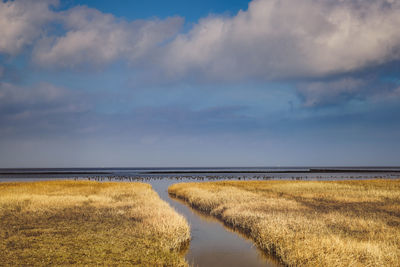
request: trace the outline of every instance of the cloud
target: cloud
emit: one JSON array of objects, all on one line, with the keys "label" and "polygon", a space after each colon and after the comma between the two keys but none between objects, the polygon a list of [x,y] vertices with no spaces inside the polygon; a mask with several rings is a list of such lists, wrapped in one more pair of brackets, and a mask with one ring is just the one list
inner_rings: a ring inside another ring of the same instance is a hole
[{"label": "cloud", "polygon": [[296,83],[296,89],[304,107],[310,108],[315,107],[320,107],[346,104],[353,100],[357,100],[366,104],[372,105],[375,104],[385,104],[389,105],[396,103],[400,100],[400,88],[397,82],[390,82],[383,80],[377,76],[368,75],[370,76],[353,77],[349,76],[333,79],[308,82]]},{"label": "cloud", "polygon": [[118,19],[112,15],[103,13],[97,10],[83,6],[79,6],[59,13],[61,22],[65,30],[65,34],[61,36],[50,36],[41,40],[35,47],[33,54],[34,61],[44,66],[48,66],[75,67],[81,65],[103,65],[121,59],[126,59],[133,63],[150,54],[159,45],[175,35],[181,27],[183,20],[178,17],[174,17],[163,20],[154,19],[150,20],[137,20],[130,22]]},{"label": "cloud", "polygon": [[21,0],[19,1],[12,1],[0,2],[0,53],[15,55],[21,51],[26,45],[30,45],[45,32],[45,26],[51,21],[55,19],[55,14],[50,8],[57,5],[58,1],[54,0],[39,0],[37,1]]},{"label": "cloud", "polygon": [[170,43],[166,50],[163,64],[167,77],[178,79],[193,75],[201,79],[236,81],[256,78],[263,80],[303,77],[319,77],[339,73],[344,73],[400,59],[400,2],[380,0],[363,1],[357,0],[330,1],[320,0],[300,0],[295,2],[287,0],[253,0],[246,11],[241,11],[234,17],[211,16],[200,20],[189,33],[181,34]]},{"label": "cloud", "polygon": [[78,113],[87,110],[87,104],[77,95],[68,90],[46,83],[40,83],[30,87],[19,86],[5,82],[0,82],[0,120],[3,126],[13,124],[18,121],[22,123],[30,122],[30,120],[34,120],[45,121],[50,116],[62,114]]},{"label": "cloud", "polygon": [[303,100],[303,105],[306,107],[315,107],[346,102],[346,100],[353,98],[365,92],[367,81],[363,79],[349,78],[343,78],[337,80],[305,83],[298,85],[298,91],[300,95]]},{"label": "cloud", "polygon": [[54,9],[58,6],[58,0],[40,0],[36,1],[22,0],[0,2],[0,55],[3,54],[15,56],[22,52],[24,48],[30,45],[34,47],[32,57],[34,62],[43,66],[51,68],[55,66],[64,67],[75,67],[79,65],[102,65],[121,59],[126,59],[133,63],[145,56],[152,53],[162,43],[173,37],[179,30],[183,23],[183,18],[173,17],[162,20],[156,19],[128,21],[117,18],[110,14],[103,13],[95,9],[84,6],[79,6],[63,11]]},{"label": "cloud", "polygon": [[177,35],[182,27],[183,19],[178,17],[167,18],[163,20],[155,19],[127,21],[85,6],[79,6],[63,11],[53,9],[57,1],[48,0],[42,1],[17,0],[0,3],[0,53],[16,55],[27,45],[33,45],[32,59],[35,63],[50,68],[57,67],[98,66],[112,63],[117,60],[123,59],[131,63],[140,72],[146,70],[146,75],[152,77],[159,75],[158,79],[177,80],[192,78],[199,80],[213,81],[270,80],[292,78],[318,78],[334,74],[350,72],[400,59],[400,2],[385,0],[347,0],[337,1],[315,0],[300,0],[295,2],[288,0],[252,0],[247,10],[241,10],[234,17],[214,15],[202,19],[188,32]]},{"label": "cloud", "polygon": [[395,103],[398,107],[398,104],[400,100],[400,88],[398,85],[397,87],[387,88],[384,90],[380,90],[382,91],[378,93],[380,94],[376,94],[371,97],[371,100],[375,102],[389,104]]},{"label": "cloud", "polygon": [[[378,89],[387,97],[395,95],[393,88],[383,89],[377,85],[375,92],[360,78],[352,78],[352,72],[400,60],[400,2],[385,0],[344,0],[340,1],[308,0],[291,1],[287,0],[252,0],[247,10],[241,10],[234,16],[213,15],[202,19],[188,32],[178,34],[184,20],[178,17],[128,21],[85,6],[78,6],[65,10],[56,10],[57,1],[49,0],[37,1],[17,0],[0,3],[0,53],[14,55],[18,54],[27,46],[32,46],[32,62],[46,68],[68,68],[105,66],[119,60],[123,60],[132,66],[136,83],[143,82],[147,85],[157,83],[173,84],[178,81],[211,82],[263,81],[291,79],[298,84],[297,89],[305,107],[314,107],[344,102],[355,97],[364,98],[368,92],[378,99]],[[11,75],[10,66],[0,65],[0,79],[4,80]],[[298,83],[305,78],[312,81]],[[344,78],[332,79],[337,74]]]}]

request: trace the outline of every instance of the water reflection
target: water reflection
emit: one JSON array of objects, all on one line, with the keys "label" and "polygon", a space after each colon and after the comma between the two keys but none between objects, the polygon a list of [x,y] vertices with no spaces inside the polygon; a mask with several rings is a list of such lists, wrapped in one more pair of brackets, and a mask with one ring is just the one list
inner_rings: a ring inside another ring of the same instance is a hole
[{"label": "water reflection", "polygon": [[[255,247],[251,241],[244,237],[239,233],[233,231],[226,227],[219,221],[213,217],[198,212],[185,205],[183,202],[176,199],[171,199],[168,195],[167,188],[178,181],[169,180],[150,181],[150,183],[163,200],[167,201],[172,206],[181,214],[186,217],[190,225],[192,238],[186,257],[187,261],[194,266],[279,266],[277,262],[267,258],[264,253]],[[178,182],[190,182],[190,180],[182,180]]]}]

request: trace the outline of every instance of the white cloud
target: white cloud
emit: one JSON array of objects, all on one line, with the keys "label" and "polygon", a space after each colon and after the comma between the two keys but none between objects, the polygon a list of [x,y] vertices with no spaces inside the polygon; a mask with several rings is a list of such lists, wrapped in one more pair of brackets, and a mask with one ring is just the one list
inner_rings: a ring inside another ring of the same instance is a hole
[{"label": "white cloud", "polygon": [[177,33],[183,22],[181,18],[176,17],[163,20],[138,20],[131,22],[117,19],[113,15],[103,13],[97,10],[86,7],[78,6],[59,14],[63,25],[66,31],[65,35],[58,37],[49,37],[40,41],[34,51],[34,61],[42,65],[51,66],[74,67],[78,65],[102,65],[123,58],[134,62],[151,53],[160,43],[170,38]]},{"label": "white cloud", "polygon": [[187,34],[180,34],[168,47],[163,64],[168,76],[172,78],[181,78],[194,73],[201,79],[237,80],[254,78],[271,79],[305,76],[319,76],[347,72],[393,60],[400,59],[400,1],[373,0],[369,1],[353,0],[332,1],[320,0],[252,0],[247,11],[241,11],[234,17],[213,16],[203,19]]},{"label": "white cloud", "polygon": [[[316,0],[252,0],[247,10],[238,12],[235,16],[229,17],[216,15],[201,19],[188,33],[177,34],[183,22],[181,18],[176,17],[163,20],[156,19],[127,21],[91,8],[80,6],[64,11],[55,10],[50,7],[58,2],[50,0],[39,1],[18,0],[0,3],[0,53],[16,54],[27,45],[33,45],[32,57],[34,62],[48,68],[59,67],[73,68],[80,65],[95,66],[107,64],[123,58],[141,70],[147,70],[146,74],[153,80],[155,76],[172,80],[176,80],[194,77],[199,80],[213,80],[232,81],[257,79],[264,80],[305,77],[318,77],[340,73],[346,73],[368,67],[400,59],[400,1],[378,0],[342,0],[338,1]],[[61,31],[58,27],[51,28],[55,25],[61,26]]]},{"label": "white cloud", "polygon": [[[79,6],[63,11],[54,9],[58,4],[58,0],[39,0],[35,1],[25,0],[16,0],[14,1],[0,2],[0,54],[17,55],[27,46],[32,45],[34,49],[32,55],[34,62],[50,68],[55,66],[68,67],[74,67],[78,65],[92,65],[105,64],[123,58],[133,63],[152,53],[159,45],[175,35],[183,25],[183,18],[173,17],[162,20],[156,19],[128,21],[119,19],[110,14],[106,14],[94,9],[83,6]],[[62,30],[61,34],[56,34],[57,24]]]},{"label": "white cloud", "polygon": [[35,1],[23,0],[19,1],[5,1],[7,2],[0,1],[0,53],[2,53],[14,55],[21,51],[24,46],[31,44],[43,33],[44,27],[47,23],[55,18],[55,13],[49,8],[56,5],[58,1],[54,0],[39,0]]}]

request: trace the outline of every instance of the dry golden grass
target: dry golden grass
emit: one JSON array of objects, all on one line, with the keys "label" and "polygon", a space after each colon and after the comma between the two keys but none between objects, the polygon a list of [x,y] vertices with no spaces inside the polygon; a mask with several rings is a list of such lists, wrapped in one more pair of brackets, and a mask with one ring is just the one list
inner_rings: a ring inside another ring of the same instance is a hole
[{"label": "dry golden grass", "polygon": [[194,207],[217,217],[229,225],[240,229],[247,233],[261,249],[269,253],[273,253],[285,264],[291,266],[400,266],[400,180],[361,180],[357,181],[240,181],[174,184],[169,189],[169,193],[184,200]]},{"label": "dry golden grass", "polygon": [[190,235],[189,227],[185,218],[178,214],[152,190],[150,185],[141,183],[105,183],[82,181],[51,181],[47,182],[19,183],[0,183],[0,265],[18,266],[25,265],[57,265],[112,265],[169,266],[187,266],[180,249],[189,241]]}]

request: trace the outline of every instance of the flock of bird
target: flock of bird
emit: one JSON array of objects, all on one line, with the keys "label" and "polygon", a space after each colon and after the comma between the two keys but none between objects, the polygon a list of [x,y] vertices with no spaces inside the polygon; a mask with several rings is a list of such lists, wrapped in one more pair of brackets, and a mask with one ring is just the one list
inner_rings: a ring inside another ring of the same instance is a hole
[{"label": "flock of bird", "polygon": [[[84,179],[98,181],[123,181],[130,182],[139,181],[146,182],[152,180],[163,180],[167,179],[174,180],[210,181],[219,180],[262,180],[281,179],[302,180],[306,180],[341,179],[365,179],[366,177],[362,175],[352,176],[326,176],[328,175],[320,176],[281,176],[259,175],[245,175],[241,176],[235,175],[195,175],[173,176],[168,175],[164,176],[141,176],[119,175],[98,175],[94,176],[78,176],[71,178],[75,180],[80,180]],[[392,174],[387,174],[383,176],[371,176],[367,178],[375,179],[392,178],[398,177],[398,175]]]}]

